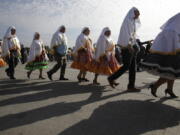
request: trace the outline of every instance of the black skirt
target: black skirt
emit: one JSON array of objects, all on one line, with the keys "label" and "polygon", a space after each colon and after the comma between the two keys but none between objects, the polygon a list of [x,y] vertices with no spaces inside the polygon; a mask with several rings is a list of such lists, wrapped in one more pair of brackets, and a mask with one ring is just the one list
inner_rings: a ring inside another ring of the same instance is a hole
[{"label": "black skirt", "polygon": [[180,54],[174,55],[168,55],[156,54],[152,53],[148,55],[147,55],[144,61],[142,62],[141,62],[140,66],[146,71],[154,75],[156,75],[164,78],[171,79],[176,79],[180,78]]}]

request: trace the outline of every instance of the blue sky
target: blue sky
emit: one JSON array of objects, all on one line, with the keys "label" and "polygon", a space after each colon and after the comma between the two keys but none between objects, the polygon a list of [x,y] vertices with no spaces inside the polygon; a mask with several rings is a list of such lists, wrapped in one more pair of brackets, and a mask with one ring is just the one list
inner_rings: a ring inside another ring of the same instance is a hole
[{"label": "blue sky", "polygon": [[140,39],[145,40],[149,40],[154,38],[158,33],[160,31],[159,28],[168,18],[179,12],[179,8],[180,2],[179,0],[0,0],[0,38],[4,37],[4,34],[9,26],[14,25],[17,29],[17,34],[22,42],[28,47],[32,41],[32,38],[35,31],[40,32],[42,36],[42,40],[47,44],[49,44],[53,33],[55,32],[60,25],[64,24],[67,28],[67,35],[69,39],[69,46],[73,46],[77,36],[78,36],[84,26],[90,27],[91,31],[91,37],[95,43],[103,27],[108,26],[112,29],[112,35],[115,42],[117,41],[118,36],[120,27],[123,20],[127,12],[131,7],[136,6],[141,11],[141,17],[140,15],[142,25],[138,32]]}]

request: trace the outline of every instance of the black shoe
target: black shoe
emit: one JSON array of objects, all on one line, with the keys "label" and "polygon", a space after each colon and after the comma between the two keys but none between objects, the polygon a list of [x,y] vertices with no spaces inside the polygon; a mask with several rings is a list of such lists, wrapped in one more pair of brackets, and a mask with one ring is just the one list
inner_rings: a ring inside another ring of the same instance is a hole
[{"label": "black shoe", "polygon": [[175,98],[179,97],[175,95],[171,89],[166,89],[165,92],[165,97],[168,93],[169,94],[171,98]]},{"label": "black shoe", "polygon": [[88,82],[90,81],[86,78],[82,78],[81,80],[87,82]]},{"label": "black shoe", "polygon": [[109,85],[113,88],[115,88],[114,83],[115,82],[111,80],[109,79],[108,78]]},{"label": "black shoe", "polygon": [[114,81],[114,85],[117,86],[120,84]]},{"label": "black shoe", "polygon": [[11,80],[15,80],[17,79],[13,76],[11,76],[10,78]]},{"label": "black shoe", "polygon": [[40,79],[44,80],[45,78],[41,76],[39,76],[39,80]]},{"label": "black shoe", "polygon": [[10,77],[10,74],[8,69],[5,70],[5,71],[8,77]]},{"label": "black shoe", "polygon": [[48,71],[47,74],[48,78],[52,81],[53,80],[52,77],[52,73],[51,75]]},{"label": "black shoe", "polygon": [[128,88],[127,91],[130,92],[140,92],[141,90],[142,89],[138,89],[134,87],[130,88]]},{"label": "black shoe", "polygon": [[154,97],[158,97],[156,94],[157,90],[158,89],[154,87],[154,84],[152,84],[148,87],[151,89],[151,93]]},{"label": "black shoe", "polygon": [[68,78],[60,77],[59,81],[60,80],[70,80]]},{"label": "black shoe", "polygon": [[27,78],[30,79],[30,76],[31,72],[27,72]]}]

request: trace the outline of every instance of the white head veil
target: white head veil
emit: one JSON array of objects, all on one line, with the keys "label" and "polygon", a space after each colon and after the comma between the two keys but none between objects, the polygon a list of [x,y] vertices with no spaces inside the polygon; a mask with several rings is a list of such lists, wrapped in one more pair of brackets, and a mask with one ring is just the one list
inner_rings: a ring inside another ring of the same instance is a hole
[{"label": "white head veil", "polygon": [[166,53],[170,53],[175,52],[180,49],[180,13],[177,14],[169,19],[165,24],[160,27],[162,30],[162,32],[160,32],[154,41],[152,46],[151,49],[153,51],[161,52]]},{"label": "white head veil", "polygon": [[162,30],[167,30],[165,29],[176,31],[179,35],[180,33],[180,13],[177,14],[169,19],[165,24],[160,27]]},{"label": "white head veil", "polygon": [[26,62],[30,62],[34,60],[35,60],[36,56],[40,55],[41,54],[43,49],[42,46],[42,41],[40,39],[38,40],[35,39],[35,37],[37,33],[38,32],[36,32],[33,37],[33,40],[30,47],[30,53],[29,51],[28,61]]},{"label": "white head veil", "polygon": [[13,26],[10,26],[7,30],[5,34],[3,39],[2,52],[2,56],[4,56],[8,55],[11,44],[8,39],[8,38],[12,38],[12,37],[17,39],[15,39],[16,41],[17,42],[19,43],[17,44],[19,48],[21,48],[20,45],[19,39],[18,39],[16,35],[12,35],[11,32],[12,29],[17,29]]},{"label": "white head veil", "polygon": [[96,44],[96,48],[95,59],[98,60],[101,55],[105,53],[106,49],[110,46],[107,45],[109,45],[108,41],[111,39],[109,38],[104,35],[106,31],[110,31],[110,28],[109,27],[105,27],[105,29],[104,27],[98,39]]},{"label": "white head veil", "polygon": [[135,14],[134,12],[139,9],[136,8],[134,7],[130,9],[125,18],[123,22],[121,27],[119,36],[118,40],[118,44],[124,46],[128,45],[131,38],[135,38],[134,35],[136,31],[140,26],[141,25],[140,20],[139,18],[135,19],[134,20]]},{"label": "white head veil", "polygon": [[12,36],[11,33],[12,28],[13,29],[17,29],[13,26],[10,26],[7,30],[4,36],[4,38],[8,38]]},{"label": "white head veil", "polygon": [[84,34],[83,32],[87,29],[90,29],[88,27],[84,27],[81,32],[81,33],[77,38],[75,45],[75,47],[73,51],[75,53],[77,53],[78,49],[84,45],[85,45],[86,42],[89,37]]}]

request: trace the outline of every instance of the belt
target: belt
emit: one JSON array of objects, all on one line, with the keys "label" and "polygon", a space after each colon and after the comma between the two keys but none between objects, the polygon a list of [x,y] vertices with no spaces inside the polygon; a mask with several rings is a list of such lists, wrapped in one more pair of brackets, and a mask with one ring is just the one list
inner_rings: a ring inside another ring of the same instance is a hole
[{"label": "belt", "polygon": [[133,48],[132,45],[128,44],[130,45],[124,46],[120,45],[120,48],[123,49],[132,49]]}]

